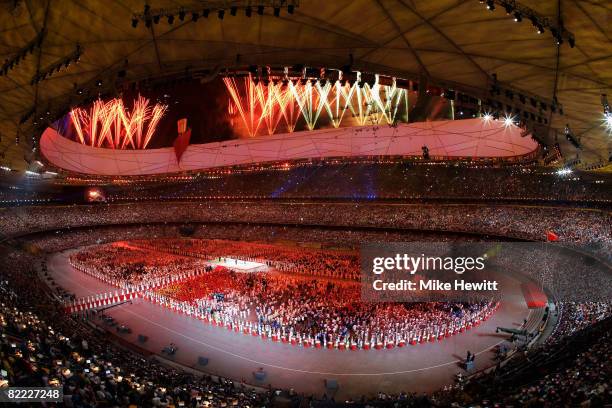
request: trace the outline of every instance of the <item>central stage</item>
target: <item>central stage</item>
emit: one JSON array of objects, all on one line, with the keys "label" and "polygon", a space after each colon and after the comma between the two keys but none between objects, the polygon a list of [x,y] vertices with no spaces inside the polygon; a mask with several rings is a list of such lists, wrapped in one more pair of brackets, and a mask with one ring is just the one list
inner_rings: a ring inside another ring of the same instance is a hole
[{"label": "central stage", "polygon": [[210,264],[214,266],[221,266],[233,270],[237,272],[246,273],[266,272],[270,269],[266,264],[257,262],[250,261],[246,261],[228,257],[221,257],[210,261]]}]

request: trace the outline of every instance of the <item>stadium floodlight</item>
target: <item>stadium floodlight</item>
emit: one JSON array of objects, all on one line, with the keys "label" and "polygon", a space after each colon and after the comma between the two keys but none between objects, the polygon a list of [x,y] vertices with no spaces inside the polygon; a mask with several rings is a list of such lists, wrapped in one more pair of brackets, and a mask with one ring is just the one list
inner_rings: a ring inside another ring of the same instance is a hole
[{"label": "stadium floodlight", "polygon": [[608,113],[604,115],[604,123],[608,131],[608,132],[612,132],[612,113]]},{"label": "stadium floodlight", "polygon": [[572,169],[568,168],[562,168],[564,169],[560,169],[557,171],[557,175],[562,176],[568,175],[572,173]]}]

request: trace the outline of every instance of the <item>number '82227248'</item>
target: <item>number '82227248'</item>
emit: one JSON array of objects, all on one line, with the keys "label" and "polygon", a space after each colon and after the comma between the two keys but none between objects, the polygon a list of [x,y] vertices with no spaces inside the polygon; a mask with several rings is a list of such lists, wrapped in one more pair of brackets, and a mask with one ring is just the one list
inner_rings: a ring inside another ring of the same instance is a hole
[{"label": "number '82227248'", "polygon": [[6,388],[0,388],[0,402],[6,403],[15,402],[63,402],[63,390],[59,387],[8,387]]}]

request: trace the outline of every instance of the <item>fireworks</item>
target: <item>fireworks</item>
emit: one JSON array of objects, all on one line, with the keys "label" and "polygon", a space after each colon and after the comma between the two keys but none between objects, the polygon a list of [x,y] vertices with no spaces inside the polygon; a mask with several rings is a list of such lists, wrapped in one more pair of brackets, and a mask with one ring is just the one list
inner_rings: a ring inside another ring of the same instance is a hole
[{"label": "fireworks", "polygon": [[151,105],[149,99],[139,96],[134,102],[130,112],[126,108],[121,99],[113,99],[107,102],[100,100],[95,101],[89,109],[75,108],[70,113],[70,117],[80,143],[96,147],[105,147],[115,149],[145,149],[152,138],[159,122],[167,110],[167,106],[160,104]]},{"label": "fireworks", "polygon": [[314,130],[325,111],[329,123],[336,128],[340,127],[348,109],[358,125],[396,123],[399,109],[408,109],[408,95],[406,90],[398,88],[394,85],[380,85],[377,80],[372,86],[364,83],[361,87],[357,81],[351,85],[347,82],[322,82],[318,80],[280,81],[255,82],[250,75],[244,78],[242,86],[236,78],[228,77],[223,79],[230,97],[228,109],[229,115],[239,115],[249,136],[254,138],[263,128],[268,135],[274,134],[281,122],[289,133],[294,131],[299,119],[303,118],[305,126],[308,130]]}]

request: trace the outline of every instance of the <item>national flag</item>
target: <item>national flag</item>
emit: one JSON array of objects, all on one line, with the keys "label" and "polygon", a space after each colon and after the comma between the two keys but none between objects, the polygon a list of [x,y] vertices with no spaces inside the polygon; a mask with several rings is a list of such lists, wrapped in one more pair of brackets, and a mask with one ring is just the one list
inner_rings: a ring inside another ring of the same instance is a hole
[{"label": "national flag", "polygon": [[191,129],[187,129],[187,131],[179,135],[174,142],[174,148],[177,160],[179,163],[182,156],[186,150],[189,145],[190,141],[191,133]]},{"label": "national flag", "polygon": [[550,242],[554,242],[559,240],[559,236],[555,233],[552,231],[546,231],[546,240]]}]

